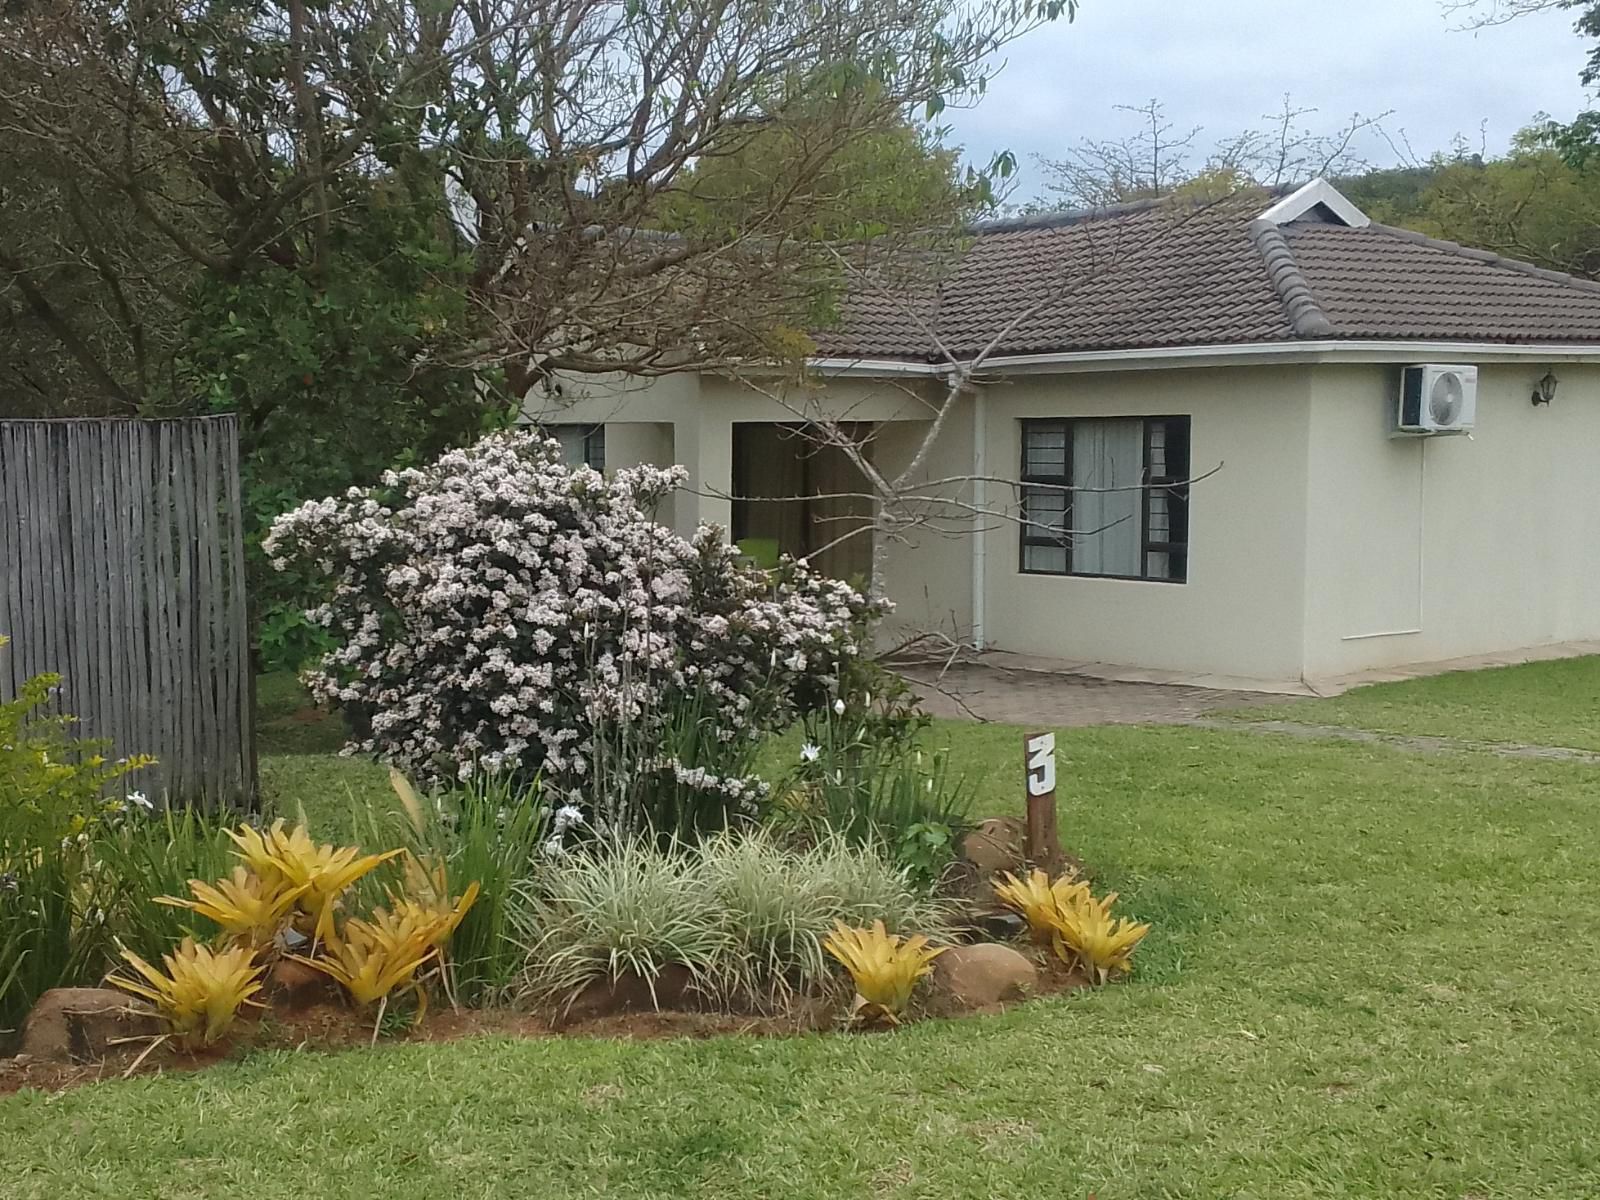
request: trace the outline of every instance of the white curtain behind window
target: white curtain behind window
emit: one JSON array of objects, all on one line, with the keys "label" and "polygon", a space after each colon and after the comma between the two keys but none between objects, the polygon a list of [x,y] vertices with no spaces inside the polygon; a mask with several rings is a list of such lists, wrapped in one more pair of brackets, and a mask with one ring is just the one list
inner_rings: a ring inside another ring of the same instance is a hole
[{"label": "white curtain behind window", "polygon": [[1140,576],[1141,531],[1140,508],[1143,451],[1140,419],[1080,420],[1072,424],[1073,487],[1077,488],[1126,488],[1122,491],[1074,491],[1073,496],[1072,566],[1075,573]]},{"label": "white curtain behind window", "polygon": [[560,443],[563,462],[570,466],[581,466],[585,464],[585,435],[589,427],[581,424],[551,424],[543,427],[543,432]]}]

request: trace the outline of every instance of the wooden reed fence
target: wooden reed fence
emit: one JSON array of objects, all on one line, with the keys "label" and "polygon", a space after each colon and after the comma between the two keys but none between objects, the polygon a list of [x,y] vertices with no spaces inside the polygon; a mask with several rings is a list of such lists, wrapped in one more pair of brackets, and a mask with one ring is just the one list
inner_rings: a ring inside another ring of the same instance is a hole
[{"label": "wooden reed fence", "polygon": [[114,754],[151,753],[159,763],[128,784],[155,798],[252,805],[257,794],[252,700],[235,416],[177,420],[0,420],[0,632],[12,640],[0,653],[0,698],[12,698],[23,680],[46,670],[62,675],[60,709],[79,716],[81,736],[111,739]]}]

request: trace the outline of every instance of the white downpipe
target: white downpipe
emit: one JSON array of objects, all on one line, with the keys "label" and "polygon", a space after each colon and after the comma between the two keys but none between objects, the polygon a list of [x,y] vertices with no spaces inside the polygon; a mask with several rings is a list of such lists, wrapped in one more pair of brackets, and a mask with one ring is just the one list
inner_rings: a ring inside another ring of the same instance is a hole
[{"label": "white downpipe", "polygon": [[972,641],[975,649],[980,651],[986,648],[985,618],[986,580],[986,505],[988,486],[986,479],[988,474],[986,448],[986,391],[981,385],[975,388],[973,406],[973,504],[974,508],[971,563],[972,577]]},{"label": "white downpipe", "polygon": [[1419,469],[1418,546],[1417,573],[1417,608],[1414,627],[1346,635],[1340,639],[1345,642],[1402,636],[1420,635],[1423,631],[1423,619],[1425,588],[1426,524],[1425,448],[1429,439],[1421,437],[1418,441]]}]

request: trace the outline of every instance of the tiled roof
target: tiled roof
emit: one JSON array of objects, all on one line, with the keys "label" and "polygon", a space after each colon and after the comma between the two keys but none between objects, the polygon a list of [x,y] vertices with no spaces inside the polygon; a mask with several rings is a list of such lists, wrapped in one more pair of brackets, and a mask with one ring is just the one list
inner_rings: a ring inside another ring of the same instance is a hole
[{"label": "tiled roof", "polygon": [[1600,285],[1401,229],[1375,224],[1362,228],[1295,222],[1281,227],[1296,260],[1337,337],[1417,338],[1525,343],[1600,341]]},{"label": "tiled roof", "polygon": [[1501,343],[1600,342],[1600,285],[1384,225],[1347,226],[1316,210],[1282,224],[1260,219],[1261,197],[1238,196],[1202,205],[1150,202],[1108,211],[993,223],[975,228],[960,255],[940,273],[924,272],[919,281],[857,280],[844,304],[840,327],[818,334],[819,354],[832,357],[941,359],[933,337],[955,356],[1019,354],[1359,338],[1482,341]]}]

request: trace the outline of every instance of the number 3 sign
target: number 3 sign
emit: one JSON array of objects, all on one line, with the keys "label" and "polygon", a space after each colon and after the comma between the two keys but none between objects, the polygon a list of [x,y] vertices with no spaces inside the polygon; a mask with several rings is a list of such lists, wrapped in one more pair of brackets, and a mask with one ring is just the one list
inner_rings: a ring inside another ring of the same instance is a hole
[{"label": "number 3 sign", "polygon": [[1054,873],[1061,861],[1057,822],[1055,734],[1047,732],[1025,734],[1024,747],[1026,804],[1025,853],[1031,864]]},{"label": "number 3 sign", "polygon": [[1027,792],[1030,797],[1041,797],[1054,793],[1056,777],[1055,748],[1055,735],[1051,733],[1030,734],[1025,740]]}]

